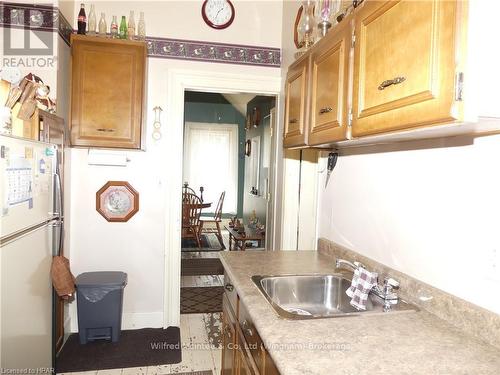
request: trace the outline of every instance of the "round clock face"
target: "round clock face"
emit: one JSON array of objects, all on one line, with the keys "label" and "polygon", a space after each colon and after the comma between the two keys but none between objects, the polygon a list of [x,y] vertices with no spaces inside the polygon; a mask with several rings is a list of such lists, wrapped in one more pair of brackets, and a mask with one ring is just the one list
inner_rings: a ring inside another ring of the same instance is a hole
[{"label": "round clock face", "polygon": [[228,0],[205,0],[202,7],[202,15],[205,22],[211,27],[217,29],[223,29],[228,27],[234,20],[235,12],[233,4]]}]

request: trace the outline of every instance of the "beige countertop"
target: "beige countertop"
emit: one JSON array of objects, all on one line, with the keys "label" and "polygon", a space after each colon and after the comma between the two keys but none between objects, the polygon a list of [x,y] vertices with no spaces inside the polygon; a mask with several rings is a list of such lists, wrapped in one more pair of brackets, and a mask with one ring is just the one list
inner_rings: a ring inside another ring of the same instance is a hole
[{"label": "beige countertop", "polygon": [[270,354],[282,375],[385,374],[444,374],[468,374],[473,375],[500,374],[500,351],[492,346],[469,336],[442,320],[424,311],[309,320],[287,320],[280,318],[251,280],[252,275],[322,273],[335,271],[332,259],[313,251],[273,252],[247,251],[243,252],[220,252],[220,258],[240,297],[251,317]]}]

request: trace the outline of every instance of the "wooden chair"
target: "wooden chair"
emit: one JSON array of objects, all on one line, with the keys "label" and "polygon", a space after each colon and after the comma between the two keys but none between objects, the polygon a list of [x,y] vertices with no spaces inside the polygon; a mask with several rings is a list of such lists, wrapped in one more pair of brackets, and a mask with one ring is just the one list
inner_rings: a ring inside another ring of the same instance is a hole
[{"label": "wooden chair", "polygon": [[[204,218],[200,219],[200,235],[203,233],[212,234],[216,235],[221,246],[221,249],[226,249],[222,238],[220,226],[221,221],[222,217],[222,212],[223,204],[225,196],[225,190],[221,195],[217,204],[213,218]],[[215,224],[215,227],[211,226],[212,227],[205,227],[204,224],[209,224]]]},{"label": "wooden chair", "polygon": [[196,194],[188,193],[183,193],[182,200],[182,238],[194,238],[199,248],[201,248],[200,233],[200,227],[201,202],[200,198]]},{"label": "wooden chair", "polygon": [[[183,186],[183,194],[188,193],[189,193],[197,195],[194,189],[190,188],[186,182]],[[199,197],[202,203],[204,201],[203,196],[204,189],[201,185],[200,188],[200,193]]]}]

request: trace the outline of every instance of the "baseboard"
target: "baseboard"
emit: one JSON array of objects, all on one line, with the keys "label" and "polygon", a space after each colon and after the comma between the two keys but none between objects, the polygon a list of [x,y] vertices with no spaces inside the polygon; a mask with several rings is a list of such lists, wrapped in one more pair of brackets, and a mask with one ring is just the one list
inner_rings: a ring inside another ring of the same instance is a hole
[{"label": "baseboard", "polygon": [[163,312],[153,312],[151,313],[124,313],[122,317],[122,329],[130,329],[153,328],[159,328],[163,327]]},{"label": "baseboard", "polygon": [[[163,327],[163,312],[154,312],[152,313],[123,313],[122,318],[122,330],[126,330],[146,328],[159,328]],[[78,326],[75,313],[73,319],[68,319],[67,325],[65,321],[65,333],[74,333],[78,332]]]}]

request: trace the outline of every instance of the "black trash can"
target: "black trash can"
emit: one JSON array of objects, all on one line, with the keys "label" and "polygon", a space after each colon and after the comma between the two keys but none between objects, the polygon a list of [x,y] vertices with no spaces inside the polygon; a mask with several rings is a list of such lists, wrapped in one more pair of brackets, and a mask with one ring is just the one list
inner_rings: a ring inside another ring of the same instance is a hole
[{"label": "black trash can", "polygon": [[127,282],[127,274],[123,272],[106,271],[104,272],[88,272],[80,274],[76,279],[77,297],[77,306],[79,339],[81,344],[85,344],[89,341],[101,339],[109,339],[113,342],[117,342],[120,336],[122,315],[123,297],[123,290]]}]

